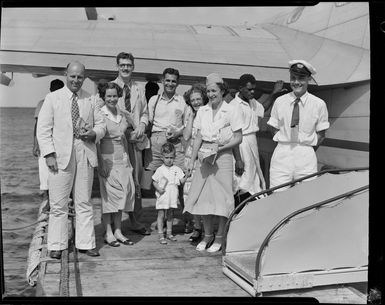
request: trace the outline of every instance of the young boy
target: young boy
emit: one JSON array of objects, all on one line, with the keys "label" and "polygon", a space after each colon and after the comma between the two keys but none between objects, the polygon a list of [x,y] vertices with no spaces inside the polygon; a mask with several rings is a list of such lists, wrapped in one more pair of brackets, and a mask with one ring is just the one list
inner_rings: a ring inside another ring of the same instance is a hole
[{"label": "young boy", "polygon": [[[161,244],[167,244],[167,240],[176,241],[175,237],[172,233],[173,213],[173,209],[177,208],[178,198],[178,185],[183,184],[187,178],[183,172],[182,169],[174,165],[176,153],[174,145],[169,142],[162,145],[161,150],[163,164],[157,169],[152,177],[154,186],[156,191],[156,208],[158,211],[157,224],[158,226],[159,240]],[[167,218],[166,225],[166,236],[165,238],[163,230],[164,224],[164,219]]]}]

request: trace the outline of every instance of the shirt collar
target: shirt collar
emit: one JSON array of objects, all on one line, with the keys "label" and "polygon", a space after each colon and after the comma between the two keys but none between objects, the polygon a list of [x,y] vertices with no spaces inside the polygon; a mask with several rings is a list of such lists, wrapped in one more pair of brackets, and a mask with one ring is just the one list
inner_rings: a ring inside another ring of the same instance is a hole
[{"label": "shirt collar", "polygon": [[[71,99],[74,93],[66,86],[64,86],[64,91],[66,95],[69,98],[67,99]],[[76,93],[79,99],[81,98],[82,93],[82,89],[81,89],[77,92]]]},{"label": "shirt collar", "polygon": [[[175,93],[169,100],[167,100],[168,103],[172,101],[172,100],[179,101],[179,94]],[[161,99],[166,100],[166,97],[165,99],[163,93],[165,92],[162,92],[161,97]]]},{"label": "shirt collar", "polygon": [[[126,83],[121,79],[118,77],[112,82],[114,82],[120,87],[123,89],[124,85],[126,85]],[[133,80],[130,80],[127,84],[131,89],[132,89],[132,88],[135,83]]]},{"label": "shirt collar", "polygon": [[245,101],[241,98],[239,96],[239,92],[237,92],[235,96],[235,99],[240,103],[248,106],[251,104]]},{"label": "shirt collar", "polygon": [[[308,94],[307,90],[300,98],[300,101],[303,106],[305,105],[307,100]],[[289,93],[291,94],[291,102],[289,103],[293,104],[297,98],[293,92]]]},{"label": "shirt collar", "polygon": [[[219,109],[218,108],[218,112],[226,112],[232,109],[232,106],[224,100],[223,101]],[[210,101],[209,103],[203,106],[201,106],[202,110],[206,111],[208,110],[212,111],[212,107],[210,105]]]},{"label": "shirt collar", "polygon": [[115,121],[119,122],[121,121],[122,115],[120,108],[117,105],[117,113],[116,117],[109,111],[106,105],[104,105],[104,106],[100,108],[103,113],[111,120],[117,122]]}]

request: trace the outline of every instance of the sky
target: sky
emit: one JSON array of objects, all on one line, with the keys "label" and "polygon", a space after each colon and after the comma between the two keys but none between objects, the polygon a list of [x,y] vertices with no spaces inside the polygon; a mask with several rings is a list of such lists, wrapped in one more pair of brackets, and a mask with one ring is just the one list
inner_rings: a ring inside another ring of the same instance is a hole
[{"label": "sky", "polygon": [[[161,7],[153,8],[147,7],[125,8],[114,8],[104,7],[102,8],[97,8],[99,18],[106,19],[110,17],[114,17],[116,21],[147,22],[160,23],[230,25],[251,25],[264,22],[278,13],[290,11],[294,7],[178,7]],[[40,100],[44,98],[48,91],[50,81],[56,78],[66,81],[64,76],[48,76],[36,78],[29,74],[13,73],[13,85],[8,87],[0,84],[0,107],[35,107]],[[69,22],[72,20],[86,20],[85,8],[3,8],[1,19],[14,18],[36,20],[65,20]],[[96,90],[93,82],[87,79],[82,88],[92,93]],[[188,86],[179,86],[176,92],[183,94],[188,88]],[[11,77],[10,72],[5,75]]]}]

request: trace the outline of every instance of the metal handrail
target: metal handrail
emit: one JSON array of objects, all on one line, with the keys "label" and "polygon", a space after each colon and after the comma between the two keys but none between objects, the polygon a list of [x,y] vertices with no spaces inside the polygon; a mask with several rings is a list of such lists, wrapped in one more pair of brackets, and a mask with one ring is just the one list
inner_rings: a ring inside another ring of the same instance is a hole
[{"label": "metal handrail", "polygon": [[256,258],[255,273],[255,279],[258,279],[261,269],[261,261],[262,255],[271,238],[276,231],[285,224],[292,218],[300,214],[313,209],[318,208],[322,206],[343,198],[349,197],[364,190],[369,189],[369,185],[364,186],[351,191],[344,193],[322,201],[307,207],[298,210],[294,212],[287,216],[279,222],[274,227],[267,235],[259,248],[258,253]]},{"label": "metal handrail", "polygon": [[260,196],[267,194],[269,194],[274,191],[281,188],[292,185],[315,176],[320,176],[327,173],[334,173],[345,172],[356,171],[369,170],[369,167],[359,167],[355,168],[335,169],[329,169],[320,171],[291,181],[266,190],[262,191],[250,196],[242,201],[232,212],[228,218],[224,230],[223,238],[221,247],[223,256],[226,254],[227,236],[230,224],[233,218],[247,203]]}]

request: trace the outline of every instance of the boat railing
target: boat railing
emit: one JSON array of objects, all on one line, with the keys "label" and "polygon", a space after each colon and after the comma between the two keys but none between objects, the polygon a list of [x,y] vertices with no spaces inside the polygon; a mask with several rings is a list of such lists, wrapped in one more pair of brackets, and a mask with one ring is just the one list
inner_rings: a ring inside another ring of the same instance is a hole
[{"label": "boat railing", "polygon": [[318,209],[325,205],[326,205],[344,198],[352,197],[353,195],[369,189],[369,185],[366,185],[353,190],[333,197],[328,199],[298,210],[290,214],[277,223],[270,231],[266,236],[258,250],[256,258],[255,271],[255,279],[258,279],[261,271],[261,266],[262,256],[271,239],[275,232],[292,219],[298,215],[306,212],[313,209]]},{"label": "boat railing", "polygon": [[[224,231],[224,237],[222,243],[222,255],[225,256],[226,254],[227,236],[230,224],[235,215],[236,215],[243,209],[245,205],[251,202],[255,199],[260,199],[268,195],[272,194],[276,190],[284,188],[288,186],[292,186],[305,180],[315,177],[323,175],[328,173],[333,174],[337,174],[345,172],[360,171],[369,170],[369,167],[357,167],[355,168],[348,168],[340,169],[342,168],[332,169],[327,169],[319,171],[314,173],[291,181],[265,190],[252,195],[242,201],[231,213],[226,223]],[[253,201],[257,203],[257,200]]]}]

